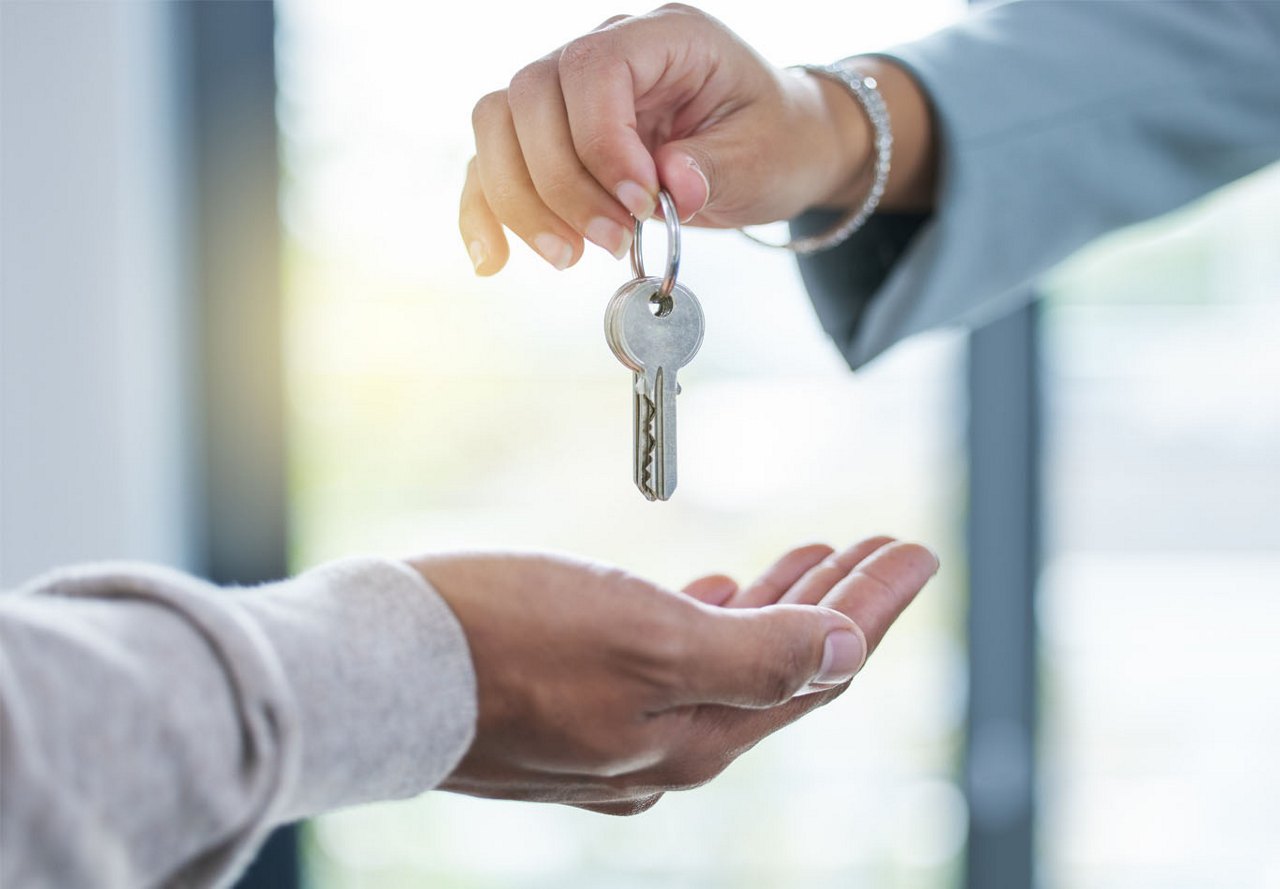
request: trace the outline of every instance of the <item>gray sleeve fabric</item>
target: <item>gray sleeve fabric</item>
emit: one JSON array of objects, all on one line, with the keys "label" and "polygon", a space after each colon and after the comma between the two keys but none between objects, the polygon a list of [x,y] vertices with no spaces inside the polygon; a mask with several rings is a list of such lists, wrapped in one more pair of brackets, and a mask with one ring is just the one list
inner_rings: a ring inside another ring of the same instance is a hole
[{"label": "gray sleeve fabric", "polygon": [[[802,274],[824,326],[854,368],[863,365],[902,338],[943,324],[980,325],[1019,305],[1036,278],[1103,233],[1165,213],[1280,159],[1280,2],[1024,0],[986,8],[955,26],[881,54],[910,70],[932,100],[939,143],[940,179],[935,211],[930,217],[878,216],[839,248],[801,261]],[[827,220],[811,214],[793,224],[798,233],[818,229]]]},{"label": "gray sleeve fabric", "polygon": [[334,563],[287,581],[249,589],[221,589],[176,572],[140,565],[101,565],[59,571],[0,598],[0,884],[7,889],[226,885],[240,872],[271,828],[290,820],[359,802],[411,796],[435,786],[451,771],[471,743],[476,713],[474,676],[463,630],[443,600],[405,563],[363,557]]}]

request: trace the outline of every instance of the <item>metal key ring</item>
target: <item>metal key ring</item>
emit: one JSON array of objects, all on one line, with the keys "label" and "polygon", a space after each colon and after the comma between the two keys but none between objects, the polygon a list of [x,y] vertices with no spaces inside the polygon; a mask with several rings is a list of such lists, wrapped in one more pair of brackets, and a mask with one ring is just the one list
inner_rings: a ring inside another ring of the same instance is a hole
[{"label": "metal key ring", "polygon": [[[653,299],[657,301],[668,302],[679,271],[681,247],[680,226],[673,199],[665,189],[661,189],[658,195],[666,225],[668,244],[668,254],[666,268],[660,287]],[[630,252],[632,269],[636,278],[646,277],[642,252],[642,240],[643,222],[637,218],[634,227],[634,237]]]}]

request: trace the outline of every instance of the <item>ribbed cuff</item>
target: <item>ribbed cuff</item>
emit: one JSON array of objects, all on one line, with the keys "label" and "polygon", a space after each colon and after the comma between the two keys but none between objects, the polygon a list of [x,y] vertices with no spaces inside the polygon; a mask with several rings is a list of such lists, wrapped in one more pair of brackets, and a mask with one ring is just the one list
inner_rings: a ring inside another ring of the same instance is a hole
[{"label": "ribbed cuff", "polygon": [[408,797],[436,786],[451,772],[471,744],[476,720],[475,679],[465,635],[452,611],[424,578],[405,563],[377,558],[351,558],[317,568],[290,580],[236,593],[238,600],[256,619],[274,647],[294,697],[300,723],[301,765],[284,799],[282,817],[288,820],[363,802]]}]

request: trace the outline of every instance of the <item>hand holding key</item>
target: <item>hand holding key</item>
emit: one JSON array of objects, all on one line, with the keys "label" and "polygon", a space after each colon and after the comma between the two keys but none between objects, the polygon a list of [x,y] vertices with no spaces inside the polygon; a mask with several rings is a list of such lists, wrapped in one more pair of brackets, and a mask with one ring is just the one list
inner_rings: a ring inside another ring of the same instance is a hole
[{"label": "hand holding key", "polygon": [[[504,226],[560,270],[579,260],[586,238],[620,259],[627,254],[633,216],[646,220],[654,211],[660,186],[671,193],[680,219],[702,226],[735,227],[788,219],[811,207],[845,209],[861,202],[873,154],[869,122],[848,92],[830,82],[775,67],[722,23],[692,7],[672,3],[644,16],[616,16],[516,72],[508,87],[482,97],[472,113],[476,147],[461,198],[459,227],[478,274],[491,275],[503,268],[509,254]],[[928,209],[933,199],[934,148],[928,101],[911,76],[890,61],[867,57],[856,64],[878,80],[893,123],[894,161],[881,208],[892,211]]]}]

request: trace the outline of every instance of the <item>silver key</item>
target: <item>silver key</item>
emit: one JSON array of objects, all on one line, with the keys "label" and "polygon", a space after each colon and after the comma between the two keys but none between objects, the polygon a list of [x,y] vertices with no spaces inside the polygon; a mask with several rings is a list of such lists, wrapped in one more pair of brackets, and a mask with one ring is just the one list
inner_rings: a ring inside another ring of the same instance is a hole
[{"label": "silver key", "polygon": [[676,374],[696,356],[704,336],[704,315],[699,301],[684,285],[675,284],[669,297],[654,299],[663,283],[659,278],[638,278],[618,289],[606,310],[606,336],[618,360],[633,370],[634,398],[634,472],[636,485],[648,500],[669,500],[677,485],[676,398],[680,391]]},{"label": "silver key", "polygon": [[632,296],[632,291],[642,287],[647,294],[652,290],[649,280],[638,278],[626,283],[616,292],[607,305],[605,320],[606,341],[617,359],[632,371],[633,429],[633,460],[634,482],[643,495],[651,501],[657,499],[651,490],[649,465],[652,459],[652,451],[655,444],[652,428],[655,411],[651,401],[647,398],[640,364],[623,349],[618,332],[618,311]]},{"label": "silver key", "polygon": [[644,377],[640,375],[640,365],[623,349],[618,336],[617,311],[631,296],[631,291],[638,287],[649,289],[648,281],[636,279],[623,284],[613,295],[604,311],[604,338],[617,359],[631,369],[631,419],[632,425],[631,458],[635,471],[636,488],[650,500],[656,499],[649,489],[649,480],[644,474],[654,442],[650,429],[652,423],[653,409],[645,395]]}]

